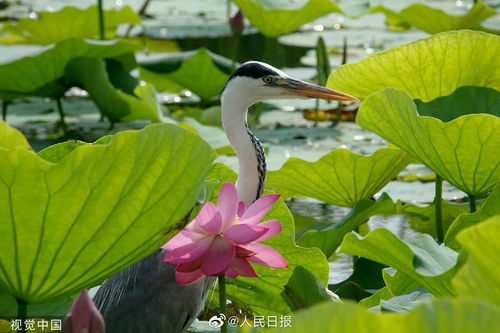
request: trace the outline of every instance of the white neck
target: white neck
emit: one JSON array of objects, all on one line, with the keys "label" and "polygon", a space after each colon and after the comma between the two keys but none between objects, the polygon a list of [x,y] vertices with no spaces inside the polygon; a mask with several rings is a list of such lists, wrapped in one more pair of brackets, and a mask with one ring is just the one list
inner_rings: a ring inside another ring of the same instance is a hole
[{"label": "white neck", "polygon": [[259,181],[258,162],[255,148],[247,131],[246,123],[248,107],[254,103],[251,101],[233,97],[235,95],[229,94],[224,94],[221,101],[222,115],[222,121],[225,132],[232,146],[237,154],[239,165],[239,175],[237,183],[237,189],[240,200],[244,201],[249,206],[257,197],[259,190]]}]

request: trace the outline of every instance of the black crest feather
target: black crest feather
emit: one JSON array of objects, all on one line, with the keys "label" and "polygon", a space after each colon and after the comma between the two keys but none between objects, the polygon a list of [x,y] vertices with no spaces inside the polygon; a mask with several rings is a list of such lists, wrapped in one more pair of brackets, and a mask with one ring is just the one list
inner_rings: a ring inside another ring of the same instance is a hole
[{"label": "black crest feather", "polygon": [[233,78],[238,77],[248,77],[256,79],[271,75],[275,75],[280,74],[275,71],[259,62],[254,61],[250,61],[245,63],[236,69],[234,73],[231,75],[223,88],[219,97],[221,96],[228,84]]},{"label": "black crest feather", "polygon": [[229,80],[235,77],[241,76],[246,77],[257,78],[261,78],[265,76],[278,74],[277,72],[262,64],[258,62],[247,62],[239,67],[232,75]]}]

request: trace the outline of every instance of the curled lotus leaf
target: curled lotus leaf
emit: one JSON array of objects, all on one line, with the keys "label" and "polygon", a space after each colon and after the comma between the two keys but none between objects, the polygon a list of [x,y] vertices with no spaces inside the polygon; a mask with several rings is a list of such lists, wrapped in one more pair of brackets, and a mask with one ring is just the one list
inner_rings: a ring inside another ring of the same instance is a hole
[{"label": "curled lotus leaf", "polygon": [[346,149],[337,149],[327,154],[317,161],[310,162],[295,158],[289,159],[281,169],[277,171],[269,172],[267,186],[284,196],[291,197],[311,197],[332,204],[345,207],[352,207],[362,199],[370,199],[407,166],[410,161],[409,155],[397,148],[390,147],[377,150],[374,154],[367,156],[354,153]]},{"label": "curled lotus leaf", "polygon": [[193,132],[171,124],[151,125],[140,131],[124,131],[110,138],[109,143],[78,144],[68,147],[51,146],[38,155],[23,148],[0,149],[0,234],[4,235],[0,244],[0,286],[11,296],[29,303],[43,303],[73,295],[83,288],[92,287],[150,254],[156,250],[185,225],[184,218],[196,203],[201,185],[215,155],[209,145]]},{"label": "curled lotus leaf", "polygon": [[455,16],[449,14],[442,10],[430,7],[424,4],[416,3],[404,9],[398,13],[384,6],[377,6],[371,9],[371,13],[384,13],[387,19],[386,23],[394,29],[401,26],[413,26],[423,31],[433,34],[449,31],[463,29],[468,29],[477,28],[481,22],[498,13],[483,2],[479,1],[464,15]]},{"label": "curled lotus leaf", "polygon": [[28,56],[5,63],[0,63],[0,99],[6,100],[31,96],[36,96],[54,98],[60,98],[68,88],[67,84],[64,80],[65,69],[68,63],[77,58],[82,57],[90,57],[100,59],[105,59],[120,58],[135,51],[138,47],[137,45],[120,41],[102,41],[86,40],[75,38],[71,38],[58,43],[41,48],[35,53]]},{"label": "curled lotus leaf", "polygon": [[456,237],[468,254],[467,261],[461,270],[457,273],[452,282],[456,290],[458,295],[476,298],[484,300],[496,305],[500,305],[500,286],[498,282],[500,278],[500,267],[492,263],[492,258],[496,258],[500,250],[500,244],[498,241],[498,235],[500,231],[500,215],[498,215],[466,229],[458,234]]},{"label": "curled lotus leaf", "polygon": [[306,3],[302,1],[298,4],[290,4],[290,2],[261,0],[232,0],[243,12],[252,24],[264,35],[270,37],[276,37],[296,31],[303,25],[329,13],[334,12],[342,13],[342,9],[334,2],[329,0],[311,0]]},{"label": "curled lotus leaf", "polygon": [[464,86],[474,86],[489,87],[496,90],[500,90],[500,37],[494,35],[481,32],[463,30],[443,33],[412,43],[400,46],[371,56],[356,63],[343,66],[329,76],[327,87],[344,92],[362,99],[375,92],[387,88],[395,88],[407,91],[412,98],[427,102],[442,96],[447,96],[451,94],[458,88]]},{"label": "curled lotus leaf", "polygon": [[[16,43],[48,45],[62,41],[69,38],[89,38],[91,39],[99,37],[99,28],[97,21],[98,10],[96,5],[84,9],[68,6],[56,12],[41,12],[36,19],[28,18],[22,19],[18,22],[14,24],[5,24],[2,29],[5,33],[11,34],[7,38],[12,39],[12,35],[16,37]],[[104,11],[105,23],[105,29],[109,38],[114,38],[117,27],[121,24],[139,24],[141,21],[139,15],[133,11],[130,7],[125,7],[119,10],[108,10]]]},{"label": "curled lotus leaf", "polygon": [[444,122],[436,118],[419,115],[415,104],[407,92],[389,88],[373,94],[367,98],[361,107],[356,120],[360,126],[374,132],[405,151],[433,170],[454,186],[470,195],[479,195],[492,189],[500,180],[500,118],[490,114],[466,114],[448,122]]}]

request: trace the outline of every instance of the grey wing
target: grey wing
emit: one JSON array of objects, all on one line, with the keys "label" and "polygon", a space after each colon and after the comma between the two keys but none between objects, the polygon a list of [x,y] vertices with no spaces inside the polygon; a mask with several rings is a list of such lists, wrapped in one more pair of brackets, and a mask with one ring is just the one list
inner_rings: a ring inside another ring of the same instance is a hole
[{"label": "grey wing", "polygon": [[190,286],[180,286],[175,279],[175,271],[176,265],[168,264],[163,261],[166,251],[160,250],[147,258],[123,271],[104,282],[95,296],[94,301],[103,315],[105,320],[107,333],[135,333],[139,332],[148,333],[173,333],[185,331],[203,309],[208,292],[215,282],[215,278],[206,278]]}]

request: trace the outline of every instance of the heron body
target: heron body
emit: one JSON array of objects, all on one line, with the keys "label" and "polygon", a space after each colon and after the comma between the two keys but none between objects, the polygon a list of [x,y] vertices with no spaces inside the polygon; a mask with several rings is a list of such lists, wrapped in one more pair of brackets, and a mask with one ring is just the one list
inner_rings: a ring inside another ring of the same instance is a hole
[{"label": "heron body", "polygon": [[[203,308],[208,292],[215,282],[215,278],[207,278],[189,286],[182,286],[177,283],[175,277],[176,265],[164,263],[165,250],[160,250],[138,263],[130,267],[106,281],[97,292],[94,301],[104,317],[108,333],[173,333],[186,331]],[[249,205],[262,195],[266,174],[266,165],[264,153],[261,143],[248,128],[247,117],[248,108],[257,102],[270,99],[315,98],[344,101],[356,101],[354,97],[292,78],[276,68],[264,63],[252,61],[241,65],[229,79],[221,95],[222,121],[224,130],[237,155],[239,166],[239,175],[236,188],[240,199]]]}]

